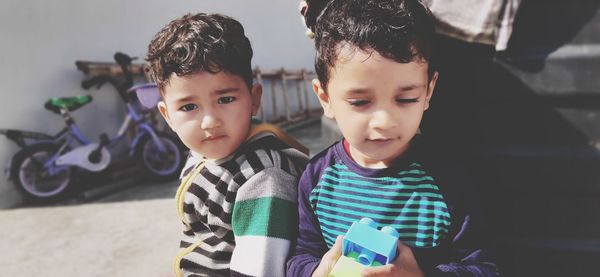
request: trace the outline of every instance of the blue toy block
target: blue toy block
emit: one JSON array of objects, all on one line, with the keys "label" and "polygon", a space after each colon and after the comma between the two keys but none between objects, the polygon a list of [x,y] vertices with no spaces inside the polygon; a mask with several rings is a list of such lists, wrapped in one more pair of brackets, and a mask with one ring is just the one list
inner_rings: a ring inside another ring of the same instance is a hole
[{"label": "blue toy block", "polygon": [[[384,265],[392,262],[396,257],[397,244],[399,239],[399,234],[392,226],[385,226],[378,231],[377,224],[371,218],[363,218],[353,223],[344,236],[342,254],[346,257],[364,266],[375,266]],[[348,270],[347,265],[352,263],[345,258],[340,260],[345,263],[339,267],[337,263],[330,275],[338,277],[347,276],[354,276],[346,273],[353,270]]]},{"label": "blue toy block", "polygon": [[359,221],[355,221],[350,227],[347,232],[342,243],[342,256],[336,263],[333,269],[329,274],[330,277],[349,277],[360,276],[360,271],[364,268],[370,266],[377,266],[391,263],[396,257],[396,250],[398,247],[398,240],[401,236],[392,226],[385,226],[378,231],[376,222],[369,218],[365,217]]},{"label": "blue toy block", "polygon": [[395,229],[389,226],[385,226],[380,230],[377,229],[377,224],[371,218],[362,218],[361,220],[352,224],[344,237],[343,244],[343,255],[349,257],[354,257],[360,263],[367,266],[380,265],[384,265],[391,262],[395,259],[399,234]]}]

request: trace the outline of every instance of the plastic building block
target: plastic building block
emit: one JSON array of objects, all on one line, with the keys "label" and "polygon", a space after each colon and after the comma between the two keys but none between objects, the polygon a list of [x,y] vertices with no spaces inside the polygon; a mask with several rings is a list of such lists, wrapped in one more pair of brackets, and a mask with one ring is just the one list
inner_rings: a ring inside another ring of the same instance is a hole
[{"label": "plastic building block", "polygon": [[[359,276],[361,269],[368,266],[376,266],[388,264],[396,258],[396,253],[399,234],[392,226],[385,226],[380,230],[377,229],[377,224],[371,218],[364,218],[353,223],[346,233],[343,240],[342,252],[344,259],[340,258],[329,276],[342,277]],[[356,264],[364,266],[359,268]]]},{"label": "plastic building block", "polygon": [[332,277],[360,277],[363,269],[368,266],[361,264],[351,257],[341,256],[336,263],[329,276]]}]

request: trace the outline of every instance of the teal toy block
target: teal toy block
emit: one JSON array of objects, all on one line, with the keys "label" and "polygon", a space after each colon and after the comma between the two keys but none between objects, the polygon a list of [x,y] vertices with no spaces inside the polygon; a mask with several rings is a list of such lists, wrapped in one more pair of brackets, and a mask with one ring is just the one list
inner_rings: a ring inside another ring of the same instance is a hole
[{"label": "teal toy block", "polygon": [[369,266],[378,266],[390,263],[396,258],[397,245],[399,237],[399,233],[391,226],[383,226],[381,230],[377,229],[377,223],[369,218],[364,218],[353,223],[344,236],[342,248],[342,256],[338,261],[329,276],[342,277],[359,276],[361,269],[357,265],[362,265],[363,268]]}]

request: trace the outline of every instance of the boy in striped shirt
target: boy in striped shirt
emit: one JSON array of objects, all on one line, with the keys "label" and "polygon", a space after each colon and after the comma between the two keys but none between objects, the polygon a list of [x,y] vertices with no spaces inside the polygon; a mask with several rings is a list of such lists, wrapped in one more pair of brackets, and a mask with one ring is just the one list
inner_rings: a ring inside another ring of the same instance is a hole
[{"label": "boy in striped shirt", "polygon": [[307,160],[306,149],[271,125],[251,126],[251,118],[258,112],[262,90],[260,85],[253,85],[251,65],[252,49],[242,26],[238,21],[224,15],[199,13],[186,15],[174,20],[157,33],[149,45],[147,60],[162,96],[157,108],[168,124],[191,151],[187,164],[182,173],[182,182],[176,196],[178,211],[183,223],[183,238],[180,244],[181,251],[175,258],[174,269],[177,276],[283,276],[285,269],[285,260],[289,256],[292,243],[296,239],[297,213],[297,181]]},{"label": "boy in striped shirt", "polygon": [[423,135],[417,135],[422,116],[428,108],[438,76],[435,69],[433,47],[434,23],[427,8],[417,0],[313,0],[301,7],[307,25],[315,35],[317,80],[313,80],[313,88],[324,110],[325,116],[336,120],[344,139],[317,155],[310,161],[299,182],[299,235],[294,255],[288,263],[287,276],[327,276],[341,254],[341,237],[354,221],[367,216],[380,225],[394,227],[400,234],[397,258],[392,264],[363,269],[361,276],[498,276],[497,268],[482,249],[486,238],[481,235],[480,207],[466,176],[459,173],[463,168],[457,166],[455,156],[450,161],[433,155],[436,151],[426,146]]}]

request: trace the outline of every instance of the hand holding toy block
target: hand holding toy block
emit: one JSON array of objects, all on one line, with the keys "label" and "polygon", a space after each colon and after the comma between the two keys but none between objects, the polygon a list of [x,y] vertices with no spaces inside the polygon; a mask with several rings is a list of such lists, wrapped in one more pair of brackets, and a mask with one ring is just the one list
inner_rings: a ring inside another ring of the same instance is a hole
[{"label": "hand holding toy block", "polygon": [[366,267],[384,265],[392,262],[396,257],[396,252],[399,234],[395,229],[390,226],[385,226],[378,231],[377,224],[371,218],[363,218],[359,221],[354,222],[348,230],[343,240],[342,255],[330,273],[329,277],[341,277],[360,276],[360,271]]}]

